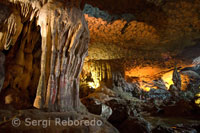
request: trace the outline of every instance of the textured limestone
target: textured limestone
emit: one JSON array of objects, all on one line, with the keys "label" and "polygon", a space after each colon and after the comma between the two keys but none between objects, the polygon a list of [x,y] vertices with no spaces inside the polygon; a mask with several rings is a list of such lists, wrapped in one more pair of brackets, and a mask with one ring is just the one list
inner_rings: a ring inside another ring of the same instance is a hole
[{"label": "textured limestone", "polygon": [[84,76],[91,75],[91,77],[95,83],[96,82],[99,83],[99,82],[108,80],[112,78],[112,76],[111,63],[104,61],[89,61],[91,62],[86,62],[84,65],[82,75],[84,79]]},{"label": "textured limestone", "polygon": [[3,8],[0,9],[0,12],[6,12],[5,14],[1,14],[0,19],[1,27],[3,27],[0,38],[0,46],[2,51],[4,49],[9,50],[6,55],[6,78],[3,89],[5,94],[2,101],[8,104],[19,105],[15,108],[29,107],[35,96],[36,89],[37,87],[37,95],[33,106],[40,108],[47,108],[51,111],[55,110],[60,111],[72,110],[79,108],[79,75],[82,69],[84,59],[87,54],[89,37],[88,29],[81,10],[79,9],[80,1],[62,1],[32,0],[8,0],[0,3]]},{"label": "textured limestone", "polygon": [[[118,1],[111,9],[105,6],[101,5],[103,1],[97,1],[95,3],[89,2],[103,9],[105,9],[112,13],[109,14],[98,9],[86,6],[85,8],[86,18],[91,35],[91,41],[89,47],[89,55],[88,59],[96,60],[103,59],[103,60],[110,59],[130,58],[134,57],[138,55],[143,56],[146,58],[151,58],[151,55],[157,54],[157,59],[162,55],[160,54],[169,52],[174,55],[178,54],[184,47],[189,46],[196,44],[195,40],[199,38],[200,28],[200,24],[199,13],[200,5],[198,0],[195,0],[192,2],[186,0],[182,1],[178,1],[174,2],[170,1],[160,2],[164,4],[155,4],[160,6],[154,6],[146,8],[146,5],[140,1],[135,2],[141,4],[145,10],[141,11],[127,10],[130,5],[124,1]],[[126,3],[126,8],[120,10],[126,10],[127,14],[131,12],[134,17],[129,16],[130,20],[122,16],[123,11],[121,11],[120,15],[110,14],[115,12],[112,8],[118,8],[114,7],[120,3],[122,7]],[[148,1],[151,3],[159,3],[159,0],[157,1]],[[111,3],[114,1],[110,0],[111,1],[104,1],[106,3]],[[137,5],[132,4],[132,9]],[[150,55],[146,55],[147,52]]]},{"label": "textured limestone", "polygon": [[[0,18],[1,23],[0,38],[0,48],[1,50],[5,49],[8,50],[10,46],[15,44],[17,40],[22,29],[22,26],[20,14],[14,9],[10,9],[12,8],[8,6],[8,5],[0,3],[0,6],[4,8],[1,8],[0,10],[1,10],[0,12],[5,15],[1,15]],[[5,14],[2,12],[6,12]]]},{"label": "textured limestone", "polygon": [[[95,5],[101,9],[106,9],[102,11],[96,9],[92,12],[88,11],[89,15],[85,15],[91,35],[91,42],[89,46],[89,54],[88,59],[97,60],[123,59],[126,61],[130,61],[123,66],[118,65],[127,69],[130,69],[135,66],[138,62],[143,63],[142,66],[149,63],[144,61],[149,60],[155,64],[170,66],[165,61],[172,58],[169,56],[174,56],[186,46],[194,45],[196,43],[192,40],[198,39],[200,29],[199,14],[200,5],[198,0],[190,1],[185,0],[181,1],[144,0],[126,1],[119,0],[117,2],[113,0],[103,1],[96,0],[94,1],[89,0],[83,1],[72,0],[70,5],[68,0],[62,0],[65,2],[66,6],[75,7],[79,10],[79,5],[83,6],[85,2]],[[45,107],[49,106],[49,101],[56,101],[49,97],[54,97],[54,95],[49,95],[54,89],[49,85],[51,81],[59,81],[57,78],[59,74],[58,67],[59,61],[51,65],[51,59],[57,60],[58,56],[63,54],[58,47],[52,47],[54,42],[61,41],[65,42],[67,40],[61,39],[63,33],[69,31],[61,27],[62,31],[61,31],[52,27],[50,22],[57,24],[69,25],[69,29],[73,32],[72,35],[76,36],[73,29],[78,31],[76,25],[67,22],[77,21],[71,18],[66,22],[62,20],[67,16],[59,16],[59,13],[48,11],[55,15],[52,16],[48,16],[48,20],[41,21],[41,18],[46,18],[40,16],[41,12],[39,12],[45,8],[43,6],[49,1],[45,0],[8,0],[4,1],[1,1],[0,10],[0,50],[11,48],[6,55],[6,65],[7,71],[6,78],[3,89],[9,90],[6,94],[9,98],[11,92],[17,102],[24,98],[16,96],[23,90],[24,95],[30,92],[31,97],[35,97],[35,89],[37,86],[40,73],[40,56],[41,50],[40,46],[41,42],[40,38],[39,29],[36,25],[38,21],[42,31],[48,30],[47,38],[43,33],[42,37],[43,44],[45,44],[45,37],[50,42],[47,46],[48,50],[46,54],[48,58],[45,58],[45,50],[42,51],[43,54],[42,63],[44,58],[47,62],[41,65],[47,67],[46,71],[42,68],[42,75],[45,75],[44,91],[48,85],[50,91],[44,92],[47,96],[43,101]],[[108,75],[104,71],[105,67],[96,63],[95,70],[91,69],[91,71],[95,71],[93,75],[98,77],[96,79]],[[58,2],[51,0],[50,3],[60,7],[64,4],[55,4],[60,2]],[[66,77],[74,77],[74,75],[67,73]],[[42,25],[42,21],[49,24],[48,26]],[[66,9],[64,14],[70,14]],[[27,95],[27,101],[32,101]],[[57,83],[52,83],[52,86],[56,86]],[[77,11],[72,10],[71,15],[75,12]],[[74,68],[73,64],[69,70]],[[81,16],[78,20],[82,19],[83,16]],[[23,101],[17,103],[23,104]],[[109,10],[109,14],[105,12]],[[75,19],[79,15],[75,15]],[[58,19],[62,18],[58,23]],[[57,21],[50,21],[54,19]],[[54,44],[57,46],[58,42]],[[67,42],[72,44],[72,42]],[[76,63],[71,60],[71,62]]]},{"label": "textured limestone", "polygon": [[[25,107],[30,106],[30,102],[33,97],[34,97],[36,89],[36,87],[33,82],[35,82],[36,85],[39,79],[35,80],[35,76],[36,77],[41,74],[36,72],[39,70],[39,66],[36,65],[38,64],[40,60],[39,59],[36,63],[36,59],[38,59],[38,57],[36,57],[37,52],[34,50],[37,48],[39,52],[40,48],[40,44],[38,44],[40,36],[40,34],[38,34],[39,30],[35,25],[35,24],[34,20],[30,22],[26,22],[23,27],[22,32],[19,37],[19,39],[16,43],[9,51],[6,55],[6,64],[5,62],[6,70],[6,74],[5,81],[3,89],[6,90],[5,98],[7,95],[11,95],[13,100],[11,104],[17,105],[15,104],[20,103],[17,107]],[[23,91],[23,93],[20,92]]]},{"label": "textured limestone", "polygon": [[82,12],[78,9],[65,4],[61,2],[56,2],[52,3],[50,2],[43,6],[39,13],[38,23],[41,28],[42,44],[41,69],[41,73],[37,90],[37,95],[34,104],[34,106],[38,108],[42,108],[46,107],[50,110],[55,110],[64,111],[71,110],[79,108],[79,75],[82,69],[84,59],[87,55],[88,48],[87,44],[89,40],[89,33]]}]

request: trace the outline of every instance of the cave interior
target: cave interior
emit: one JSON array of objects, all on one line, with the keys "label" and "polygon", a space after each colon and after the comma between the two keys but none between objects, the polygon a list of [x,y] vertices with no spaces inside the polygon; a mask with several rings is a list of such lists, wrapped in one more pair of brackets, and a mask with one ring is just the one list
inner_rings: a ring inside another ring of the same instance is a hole
[{"label": "cave interior", "polygon": [[[19,133],[29,132],[53,133],[57,132],[70,133],[74,132],[91,133],[95,132],[100,133],[200,133],[200,0],[79,0],[0,0],[0,132],[10,133],[14,132]],[[68,121],[73,121],[74,125],[69,125]],[[90,124],[93,120],[97,121],[96,124]],[[75,125],[75,120],[79,123]]]}]

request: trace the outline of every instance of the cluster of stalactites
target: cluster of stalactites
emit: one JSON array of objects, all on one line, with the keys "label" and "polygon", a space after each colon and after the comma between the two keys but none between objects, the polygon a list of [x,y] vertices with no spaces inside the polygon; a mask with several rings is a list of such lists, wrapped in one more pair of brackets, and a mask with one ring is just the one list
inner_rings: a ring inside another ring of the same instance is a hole
[{"label": "cluster of stalactites", "polygon": [[22,32],[27,30],[25,24],[36,20],[40,28],[42,43],[41,68],[39,83],[38,83],[36,99],[35,98],[34,106],[38,108],[47,108],[52,111],[55,110],[60,111],[64,111],[78,109],[80,100],[79,99],[79,76],[82,69],[83,64],[84,60],[88,53],[88,49],[89,33],[85,19],[83,14],[79,7],[81,4],[82,0],[6,0],[2,4],[0,0],[0,7],[6,7],[4,8],[0,8],[0,12],[6,12],[4,15],[0,16],[1,27],[0,30],[0,50],[4,49],[8,50],[10,46],[15,44],[19,37]]},{"label": "cluster of stalactites", "polygon": [[83,67],[83,71],[81,75],[82,79],[81,77],[82,82],[87,82],[89,86],[96,89],[97,88],[100,86],[100,82],[103,81],[108,81],[112,79],[112,75],[111,64],[109,62],[105,61],[88,61],[87,63],[86,61]]},{"label": "cluster of stalactites", "polygon": [[[0,27],[1,25],[0,32],[0,50],[4,50],[2,49],[8,50],[10,47],[11,46],[15,44],[22,30],[23,26],[24,23],[28,21],[33,21],[34,18],[38,18],[39,17],[38,15],[39,11],[47,2],[52,3],[57,3],[58,0],[5,0],[7,1],[0,1],[0,8],[1,6],[0,13],[1,13],[0,20]],[[80,5],[84,5],[83,0],[59,0],[60,1],[64,4],[70,7],[75,7],[79,9]],[[3,29],[1,28],[4,27]]]},{"label": "cluster of stalactites", "polygon": [[2,49],[8,50],[10,47],[11,46],[15,44],[18,38],[22,31],[24,23],[28,21],[33,21],[33,19],[37,17],[37,14],[40,9],[42,6],[42,0],[8,0],[4,1],[0,1],[0,15],[1,13],[0,20],[0,27],[1,25],[0,32],[0,50],[4,50]]},{"label": "cluster of stalactites", "polygon": [[3,4],[5,3],[0,3],[0,15],[1,13],[0,19],[1,23],[0,24],[0,50],[4,50],[2,49],[8,50],[10,46],[15,44],[21,32],[23,26],[21,22],[21,18],[18,12],[14,9],[11,10],[9,6],[10,5]]}]

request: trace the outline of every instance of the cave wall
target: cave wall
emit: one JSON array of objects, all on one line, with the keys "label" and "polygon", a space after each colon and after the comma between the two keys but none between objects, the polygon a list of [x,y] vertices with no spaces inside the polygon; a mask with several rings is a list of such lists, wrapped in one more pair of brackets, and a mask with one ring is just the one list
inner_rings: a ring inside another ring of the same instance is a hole
[{"label": "cave wall", "polygon": [[[37,19],[33,18],[38,9],[33,9],[30,2],[25,3],[21,3],[18,1],[14,1],[17,3],[10,3],[4,1],[1,5],[7,10],[6,12],[11,13],[3,21],[2,19],[3,24],[1,32],[2,36],[1,37],[1,41],[0,45],[6,57],[5,65],[4,66],[6,71],[5,74],[5,81],[1,93],[1,103],[9,104],[13,104],[17,108],[28,107],[32,106],[31,103],[35,97],[35,93],[38,81],[38,75],[40,75],[39,65],[40,63],[40,40],[39,27],[37,27],[36,20]],[[35,5],[34,3],[31,4]]]},{"label": "cave wall", "polygon": [[[133,1],[127,0],[121,0],[117,1],[111,0],[97,0],[93,1],[89,0],[76,0],[72,1],[68,0],[62,0],[58,1],[50,0],[7,0],[1,2],[0,7],[0,49],[6,56],[6,60],[5,64],[6,72],[5,80],[1,95],[2,102],[7,103],[20,103],[21,106],[31,106],[35,98],[37,87],[39,91],[37,95],[40,102],[36,101],[35,105],[40,108],[43,104],[46,108],[50,102],[55,103],[55,99],[48,100],[51,96],[47,93],[55,92],[54,87],[59,86],[58,81],[61,73],[58,68],[60,60],[58,58],[65,52],[59,47],[54,47],[64,42],[71,45],[70,46],[66,55],[71,57],[74,61],[67,58],[61,60],[69,63],[71,60],[75,65],[71,67],[66,65],[68,71],[72,73],[65,73],[66,81],[76,79],[73,85],[79,85],[78,76],[80,72],[75,70],[82,67],[84,57],[87,55],[87,48],[86,44],[89,39],[87,26],[84,19],[86,19],[90,34],[90,40],[88,54],[85,62],[84,71],[88,73],[93,73],[95,79],[104,80],[104,77],[110,77],[107,79],[112,79],[112,72],[120,71],[125,74],[129,75],[134,67],[153,67],[161,69],[170,68],[174,67],[175,62],[182,66],[189,64],[190,60],[186,62],[181,59],[176,59],[176,56],[183,53],[189,47],[197,44],[200,37],[200,18],[199,14],[200,4],[198,0],[178,0],[174,1],[168,0],[137,0]],[[45,7],[51,10],[50,12],[44,10],[46,3],[52,3]],[[74,40],[74,41],[68,42],[60,37]],[[80,7],[85,14],[80,15]],[[39,98],[44,96],[49,95],[42,100]],[[67,9],[61,9],[64,4]],[[66,37],[71,32],[72,37]],[[71,93],[65,92],[70,95],[65,97],[70,97]],[[57,29],[55,25],[61,25]],[[82,53],[76,52],[82,49]],[[54,13],[55,8],[59,9]],[[55,61],[57,60],[56,64],[51,63]],[[53,105],[53,109],[58,108]],[[46,45],[45,41],[50,42]],[[55,14],[53,16],[46,14]],[[44,93],[40,90],[46,90]],[[66,10],[71,8],[72,11]],[[77,45],[82,47],[76,47]],[[85,38],[86,42],[83,41]]]},{"label": "cave wall", "polygon": [[[183,1],[170,1],[166,3],[156,7],[153,6],[148,8],[147,9],[143,3],[143,11],[139,12],[131,10],[131,17],[130,12],[127,8],[129,7],[127,3],[122,1],[120,4],[126,3],[127,4],[126,13],[114,14],[110,14],[115,12],[110,8],[104,8],[112,13],[104,12],[102,14],[102,10],[97,9],[91,6],[85,6],[86,18],[91,35],[91,39],[89,53],[89,59],[99,60],[100,59],[117,59],[121,58],[128,57],[132,58],[138,55],[147,54],[143,56],[149,57],[149,55],[156,56],[161,55],[161,53],[165,53],[170,52],[174,55],[178,54],[184,47],[197,44],[193,41],[199,38],[200,28],[200,22],[199,13],[200,5],[198,0],[190,1],[185,0]],[[142,7],[142,2],[140,2],[140,3]],[[153,9],[156,8],[157,10]]]},{"label": "cave wall", "polygon": [[[5,7],[1,9],[1,34],[0,43],[1,51],[3,51],[6,56],[6,61],[5,66],[6,70],[4,86],[1,92],[1,103],[10,104],[19,109],[24,108],[31,107],[34,100],[34,107],[42,109],[46,108],[50,111],[57,111],[78,110],[80,105],[79,96],[79,76],[83,66],[84,58],[87,56],[89,36],[89,32],[82,12],[80,8],[81,1],[63,1],[29,0],[25,1],[17,0],[15,1],[9,0],[7,1],[1,1],[0,5]],[[8,14],[2,14],[5,10]]]},{"label": "cave wall", "polygon": [[[198,56],[198,55],[185,59],[184,56],[189,56],[189,52],[194,54],[194,50],[187,49],[190,47],[196,47],[199,45],[200,31],[200,18],[199,13],[200,5],[198,0],[179,0],[173,1],[169,0],[165,1],[159,0],[154,0],[118,1],[92,1],[88,0],[83,11],[84,11],[90,32],[91,40],[89,44],[89,55],[86,62],[106,60],[108,62],[114,60],[118,60],[122,65],[118,63],[111,67],[120,67],[124,70],[117,69],[122,72],[128,80],[132,78],[138,78],[145,79],[142,77],[147,77],[151,79],[158,77],[163,73],[173,69],[175,65],[183,68],[191,65],[194,58]],[[92,65],[91,68],[83,69],[87,71],[90,70],[92,74]],[[98,76],[94,78],[99,78]]]}]

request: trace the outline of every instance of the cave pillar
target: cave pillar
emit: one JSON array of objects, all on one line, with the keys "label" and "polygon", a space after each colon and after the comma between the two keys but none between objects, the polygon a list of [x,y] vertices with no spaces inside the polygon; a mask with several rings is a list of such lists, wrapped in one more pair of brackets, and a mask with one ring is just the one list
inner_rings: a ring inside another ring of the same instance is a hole
[{"label": "cave pillar", "polygon": [[46,108],[50,111],[63,111],[78,110],[80,102],[79,95],[79,76],[83,66],[84,60],[87,55],[88,51],[89,31],[83,14],[81,10],[77,7],[75,7],[65,2],[60,2],[49,2],[41,8],[39,13],[38,24],[41,28],[42,44],[41,69],[41,73],[38,85],[36,97],[34,102],[34,106],[41,109]]}]

